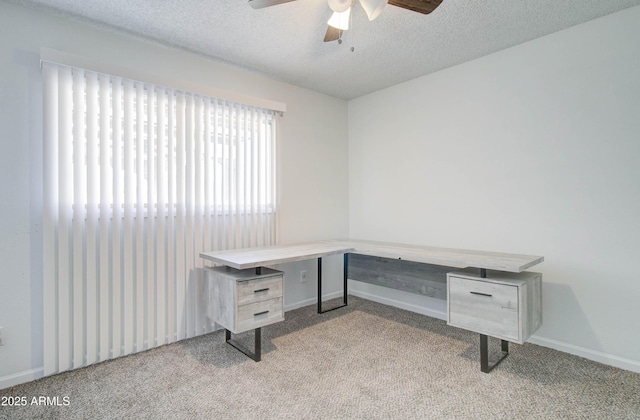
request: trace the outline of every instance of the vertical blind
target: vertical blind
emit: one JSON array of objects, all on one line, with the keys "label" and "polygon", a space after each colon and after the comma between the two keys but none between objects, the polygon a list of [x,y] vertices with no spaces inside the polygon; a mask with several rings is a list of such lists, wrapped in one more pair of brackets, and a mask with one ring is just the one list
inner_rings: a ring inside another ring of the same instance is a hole
[{"label": "vertical blind", "polygon": [[272,111],[49,62],[43,62],[44,152],[44,197],[43,220],[44,254],[44,368],[47,375],[125,355],[212,331],[214,326],[206,317],[207,296],[199,253],[203,251],[267,245],[276,243],[275,140],[276,120]]}]

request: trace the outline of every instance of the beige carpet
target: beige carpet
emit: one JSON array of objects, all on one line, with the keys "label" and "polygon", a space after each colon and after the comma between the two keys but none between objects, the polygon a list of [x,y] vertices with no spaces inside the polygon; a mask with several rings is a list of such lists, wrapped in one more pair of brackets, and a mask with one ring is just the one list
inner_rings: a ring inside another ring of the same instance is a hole
[{"label": "beige carpet", "polygon": [[[222,418],[319,419],[383,418],[389,419],[443,418],[640,419],[640,374],[625,371],[531,344],[511,345],[511,355],[489,374],[479,372],[478,334],[446,326],[446,322],[361,299],[351,297],[349,306],[323,315],[315,314],[315,305],[286,313],[286,322],[263,328],[263,360],[257,364],[226,344],[222,331],[0,391],[0,397],[27,397],[27,407],[0,407],[0,419],[42,418],[77,419],[121,418],[178,419],[187,418],[218,419]],[[34,396],[57,397],[62,405],[67,398],[68,406],[42,406],[30,404]]]}]

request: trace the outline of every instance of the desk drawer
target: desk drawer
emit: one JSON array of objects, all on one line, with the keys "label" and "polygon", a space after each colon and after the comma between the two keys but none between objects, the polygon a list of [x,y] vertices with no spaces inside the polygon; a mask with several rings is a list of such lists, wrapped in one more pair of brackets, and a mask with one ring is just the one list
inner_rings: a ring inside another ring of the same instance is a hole
[{"label": "desk drawer", "polygon": [[283,277],[281,274],[273,277],[261,278],[253,280],[243,281],[237,283],[237,305],[244,305],[283,296]]},{"label": "desk drawer", "polygon": [[518,286],[494,283],[451,276],[448,283],[449,301],[449,324],[455,326],[502,339],[520,342]]},{"label": "desk drawer", "polygon": [[278,297],[272,299],[260,301],[255,303],[239,306],[237,310],[237,327],[234,333],[238,333],[261,327],[267,325],[284,320],[283,301],[283,297]]}]

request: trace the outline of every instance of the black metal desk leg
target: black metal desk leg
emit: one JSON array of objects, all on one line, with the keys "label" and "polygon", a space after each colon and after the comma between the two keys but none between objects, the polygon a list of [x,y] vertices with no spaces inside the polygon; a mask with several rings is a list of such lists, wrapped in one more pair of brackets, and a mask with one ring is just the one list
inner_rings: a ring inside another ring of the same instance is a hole
[{"label": "black metal desk leg", "polygon": [[322,259],[320,256],[317,261],[317,300],[317,310],[319,314],[323,313],[322,310]]},{"label": "black metal desk leg", "polygon": [[253,352],[245,348],[236,341],[231,339],[231,331],[225,329],[225,342],[244,354],[256,362],[261,361],[261,328],[256,328],[254,331],[254,350]]},{"label": "black metal desk leg", "polygon": [[342,307],[347,306],[347,292],[348,270],[348,254],[344,253],[344,258],[343,265],[344,263],[343,272],[343,304],[326,310],[322,310],[322,257],[318,258],[318,297],[317,308],[319,314],[331,311]]},{"label": "black metal desk leg", "polygon": [[480,334],[480,357],[481,371],[484,373],[488,373],[495,367],[503,360],[508,356],[509,352],[508,345],[508,341],[504,340],[501,340],[501,352],[496,360],[489,361],[488,348],[488,339],[487,335]]},{"label": "black metal desk leg", "polygon": [[350,254],[346,253],[343,256],[343,301],[345,307],[347,305],[348,287],[348,261],[349,255]]}]

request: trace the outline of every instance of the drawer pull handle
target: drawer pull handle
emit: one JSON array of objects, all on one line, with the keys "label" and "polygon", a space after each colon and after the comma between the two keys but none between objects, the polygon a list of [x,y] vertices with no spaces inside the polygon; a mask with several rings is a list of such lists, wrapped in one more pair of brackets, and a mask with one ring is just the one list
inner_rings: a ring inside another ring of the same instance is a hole
[{"label": "drawer pull handle", "polygon": [[269,313],[268,309],[267,311],[259,312],[260,313],[255,313],[254,316],[255,317]]},{"label": "drawer pull handle", "polygon": [[254,291],[254,293],[256,293],[265,292],[269,290],[269,288],[262,288],[264,289],[259,289]]},{"label": "drawer pull handle", "polygon": [[484,296],[489,297],[493,297],[491,296],[493,295],[489,294],[478,292],[471,291],[470,293],[476,295]]}]

